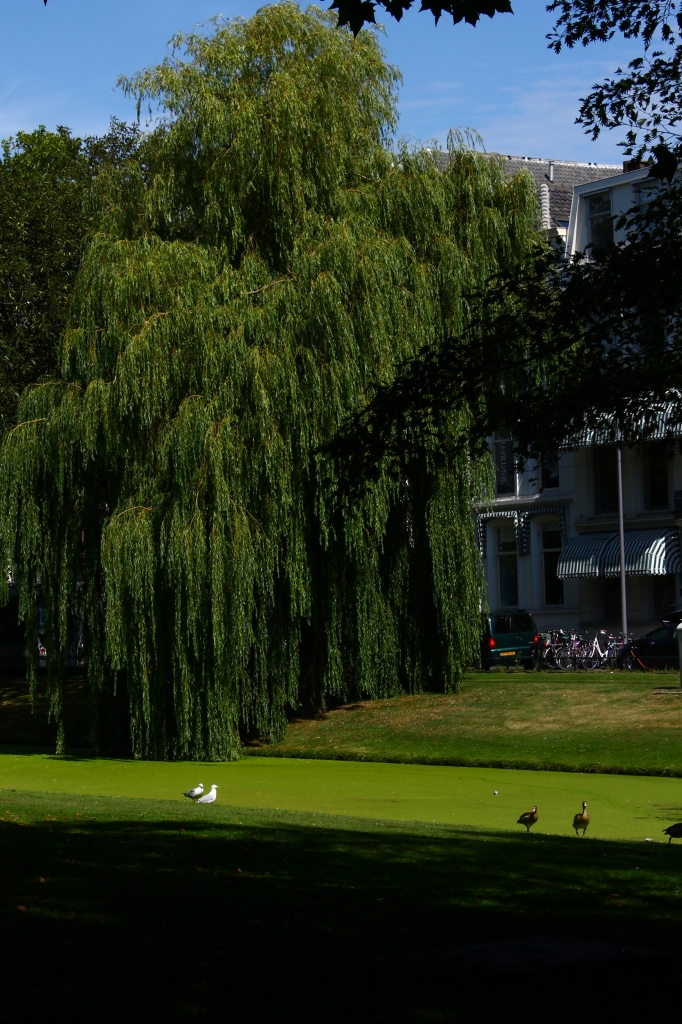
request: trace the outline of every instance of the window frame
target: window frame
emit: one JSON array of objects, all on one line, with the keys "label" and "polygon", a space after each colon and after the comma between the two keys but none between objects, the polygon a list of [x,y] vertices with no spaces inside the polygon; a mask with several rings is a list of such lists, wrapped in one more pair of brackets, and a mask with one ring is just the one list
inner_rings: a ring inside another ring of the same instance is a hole
[{"label": "window frame", "polygon": [[[556,580],[560,584],[561,596],[561,601],[557,602],[549,602],[547,592],[547,578],[546,555],[560,555],[564,545],[560,521],[555,523],[552,521],[539,524],[542,582],[542,593],[543,607],[550,608],[560,608],[565,606],[565,590],[563,580]],[[550,532],[558,534],[560,539],[560,546],[546,546],[545,541],[545,532]]]},{"label": "window frame", "polygon": [[[498,605],[499,609],[514,609],[519,607],[519,594],[518,549],[515,526],[507,524],[500,524],[496,529],[497,587]],[[511,604],[503,603],[502,584],[502,561],[514,559],[516,586],[516,602]],[[513,549],[502,547],[503,542],[511,545],[512,541],[502,542],[502,531],[514,531]]]},{"label": "window frame", "polygon": [[[541,491],[547,490],[560,489],[561,485],[561,475],[559,454],[553,457],[549,456],[543,456],[540,462],[540,474],[539,472]],[[551,479],[552,473],[549,466],[555,466],[555,473],[556,483],[548,483],[547,480]]]},{"label": "window frame", "polygon": [[[665,441],[648,441],[643,444],[641,449],[642,455],[641,463],[642,481],[642,511],[647,512],[662,512],[669,511],[671,507],[671,461],[668,457],[668,449]],[[664,454],[666,466],[666,503],[660,505],[650,503],[651,482],[648,471],[653,461],[658,461],[651,458],[651,450],[653,446],[657,446],[659,451]]]},{"label": "window frame", "polygon": [[[587,245],[594,249],[595,245],[593,237],[593,223],[598,220],[603,221],[609,220],[611,227],[611,237],[608,244],[613,244],[615,231],[614,222],[612,189],[608,188],[593,193],[589,193],[585,196],[587,229],[588,240]],[[609,201],[609,212],[607,218],[605,210],[594,214],[591,213],[591,203],[593,199],[608,195]],[[597,244],[597,248],[602,247]]]},{"label": "window frame", "polygon": [[[612,516],[618,512],[618,481],[616,445],[594,445],[592,449],[592,477],[594,505],[594,516]],[[605,493],[607,489],[604,485],[606,462],[607,457],[612,457],[612,465],[608,466],[607,473],[614,478],[609,482],[614,484],[614,503],[612,507],[600,507],[599,500]],[[604,459],[600,470],[599,464]]]}]

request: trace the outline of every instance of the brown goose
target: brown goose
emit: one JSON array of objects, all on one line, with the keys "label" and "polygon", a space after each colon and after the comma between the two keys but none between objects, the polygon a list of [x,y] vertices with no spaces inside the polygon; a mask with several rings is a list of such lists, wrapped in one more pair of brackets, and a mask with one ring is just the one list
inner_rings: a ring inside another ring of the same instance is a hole
[{"label": "brown goose", "polygon": [[678,823],[670,826],[663,831],[664,834],[668,834],[669,838],[669,845],[670,845],[672,838],[682,838],[682,823]]},{"label": "brown goose", "polygon": [[530,831],[530,827],[537,822],[538,818],[537,807],[533,805],[532,811],[526,812],[521,815],[517,822],[518,823],[526,826],[528,832]]},{"label": "brown goose", "polygon": [[582,831],[583,838],[590,821],[590,817],[586,810],[587,804],[584,800],[582,803],[582,813],[575,814],[573,821],[573,826],[576,832],[576,835],[579,835],[579,829],[582,828],[583,832]]}]

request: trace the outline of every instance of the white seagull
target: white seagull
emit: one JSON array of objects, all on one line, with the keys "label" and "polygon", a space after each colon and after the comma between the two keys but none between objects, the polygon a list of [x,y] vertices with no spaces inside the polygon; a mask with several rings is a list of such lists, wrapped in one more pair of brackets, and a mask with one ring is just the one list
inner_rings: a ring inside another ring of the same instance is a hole
[{"label": "white seagull", "polygon": [[196,802],[200,804],[208,804],[214,802],[216,799],[217,794],[216,792],[218,785],[212,784],[210,792],[200,797]]},{"label": "white seagull", "polygon": [[201,796],[203,792],[203,784],[199,783],[196,787],[182,794],[189,798],[195,799]]}]

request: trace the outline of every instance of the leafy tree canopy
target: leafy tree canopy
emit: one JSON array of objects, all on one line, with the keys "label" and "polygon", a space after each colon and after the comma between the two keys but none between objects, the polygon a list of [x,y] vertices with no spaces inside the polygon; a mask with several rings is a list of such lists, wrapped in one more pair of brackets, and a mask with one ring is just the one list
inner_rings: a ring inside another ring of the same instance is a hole
[{"label": "leafy tree canopy", "polygon": [[496,428],[512,431],[519,459],[554,452],[574,434],[592,423],[632,444],[642,441],[665,413],[672,442],[675,426],[682,422],[682,336],[680,332],[682,185],[676,171],[682,154],[680,69],[682,16],[673,3],[636,0],[555,0],[548,9],[559,15],[549,42],[554,50],[608,40],[617,33],[642,40],[645,53],[583,100],[578,120],[596,137],[605,128],[625,127],[624,150],[638,161],[649,152],[654,157],[640,206],[620,221],[627,235],[620,244],[576,258],[571,265],[541,245],[511,274],[504,274],[468,300],[469,317],[462,332],[426,349],[399,372],[395,380],[379,387],[368,406],[351,418],[329,445],[352,491],[389,461],[395,473],[424,446],[447,452],[450,441],[441,429],[446,411],[466,407],[470,411],[468,444],[479,448]]},{"label": "leafy tree canopy", "polygon": [[[17,565],[23,612],[35,630],[34,578],[40,577],[45,605],[51,705],[60,717],[62,661],[78,604],[84,614],[95,740],[104,749],[115,708],[136,757],[225,757],[237,754],[244,729],[279,735],[287,706],[318,705],[327,697],[375,696],[425,687],[454,688],[478,644],[479,573],[470,514],[471,490],[484,485],[485,469],[462,448],[437,464],[423,451],[399,477],[383,471],[358,503],[343,502],[334,465],[320,453],[350,413],[365,405],[375,382],[390,382],[398,364],[463,328],[467,295],[524,256],[533,241],[537,199],[529,176],[507,180],[500,166],[454,138],[445,164],[428,152],[392,152],[398,72],[385,62],[374,32],[337,29],[336,16],[287,3],[263,9],[250,20],[217,21],[209,34],[180,36],[165,62],[121,83],[138,102],[159,104],[166,116],[127,163],[106,168],[96,179],[97,222],[77,278],[73,310],[62,341],[62,379],[26,390],[0,460],[0,526],[5,557]],[[466,432],[468,412],[461,407],[446,418],[453,439]]]},{"label": "leafy tree canopy", "polygon": [[682,61],[682,15],[677,5],[666,0],[554,0],[547,9],[559,14],[554,32],[549,37],[550,45],[558,54],[563,46],[572,47],[610,39],[618,33],[627,38],[641,38],[645,52],[632,60],[625,71],[618,69],[616,76],[599,85],[582,101],[578,119],[596,139],[605,128],[626,128],[624,146],[627,153],[640,156],[653,151],[657,161],[656,173],[667,180],[673,177],[682,148],[682,136],[679,129],[682,115],[682,88],[680,76]]},{"label": "leafy tree canopy", "polygon": [[22,133],[3,143],[3,159],[0,165],[0,430],[15,419],[18,396],[27,384],[56,369],[58,340],[63,326],[80,257],[85,225],[83,207],[84,189],[87,178],[87,161],[79,139],[73,139],[65,128],[53,134],[42,128],[32,133]]},{"label": "leafy tree canopy", "polygon": [[124,160],[136,143],[137,131],[114,121],[109,134],[101,139],[74,139],[65,127],[52,134],[43,127],[31,133],[21,132],[2,144],[3,157],[0,166],[0,434],[15,421],[18,397],[27,385],[57,371],[59,339],[66,320],[91,214],[88,198],[93,178],[104,165]]},{"label": "leafy tree canopy", "polygon": [[[589,261],[579,259],[569,263],[544,245],[538,245],[513,273],[504,273],[469,298],[467,319],[463,331],[425,350],[404,366],[393,381],[378,387],[369,404],[349,419],[326,447],[339,467],[349,493],[360,494],[381,468],[397,474],[424,449],[451,458],[453,450],[486,451],[487,438],[496,430],[511,430],[519,461],[558,452],[561,445],[590,427],[597,427],[604,438],[638,444],[666,418],[671,444],[682,419],[682,347],[680,343],[681,245],[682,201],[675,185],[628,218],[628,242],[597,251]],[[448,415],[463,407],[469,411],[468,432],[453,438],[446,426]]]},{"label": "leafy tree canopy", "polygon": [[[365,24],[375,24],[375,14],[377,7],[382,8],[398,21],[402,18],[404,12],[412,6],[415,0],[336,0],[330,7],[338,11],[338,23],[340,27],[348,26],[356,36]],[[492,18],[495,13],[513,13],[510,0],[422,0],[420,11],[430,11],[438,23],[443,13],[451,15],[455,24],[464,21],[475,26],[482,15]]]}]

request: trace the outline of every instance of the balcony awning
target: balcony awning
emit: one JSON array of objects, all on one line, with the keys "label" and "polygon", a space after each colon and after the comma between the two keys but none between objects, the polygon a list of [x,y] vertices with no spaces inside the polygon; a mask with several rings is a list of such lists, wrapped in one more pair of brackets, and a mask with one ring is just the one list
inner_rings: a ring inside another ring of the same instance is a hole
[{"label": "balcony awning", "polygon": [[[619,536],[617,532],[601,532],[580,535],[569,542],[562,550],[557,569],[557,576],[562,579],[585,578],[617,578],[620,574],[620,551]],[[625,565],[626,575],[637,576],[666,575],[682,571],[679,535],[676,529],[651,529],[625,530]]]},{"label": "balcony awning", "polygon": [[[637,427],[635,434],[639,436],[639,442],[671,439],[682,437],[682,423],[680,419],[680,408],[682,397],[678,391],[670,391],[669,396],[672,400],[665,405],[657,408],[647,417],[643,417]],[[560,453],[588,447],[611,445],[615,444],[617,436],[617,423],[613,416],[603,415],[597,425],[583,428],[568,436],[560,447]]]}]

